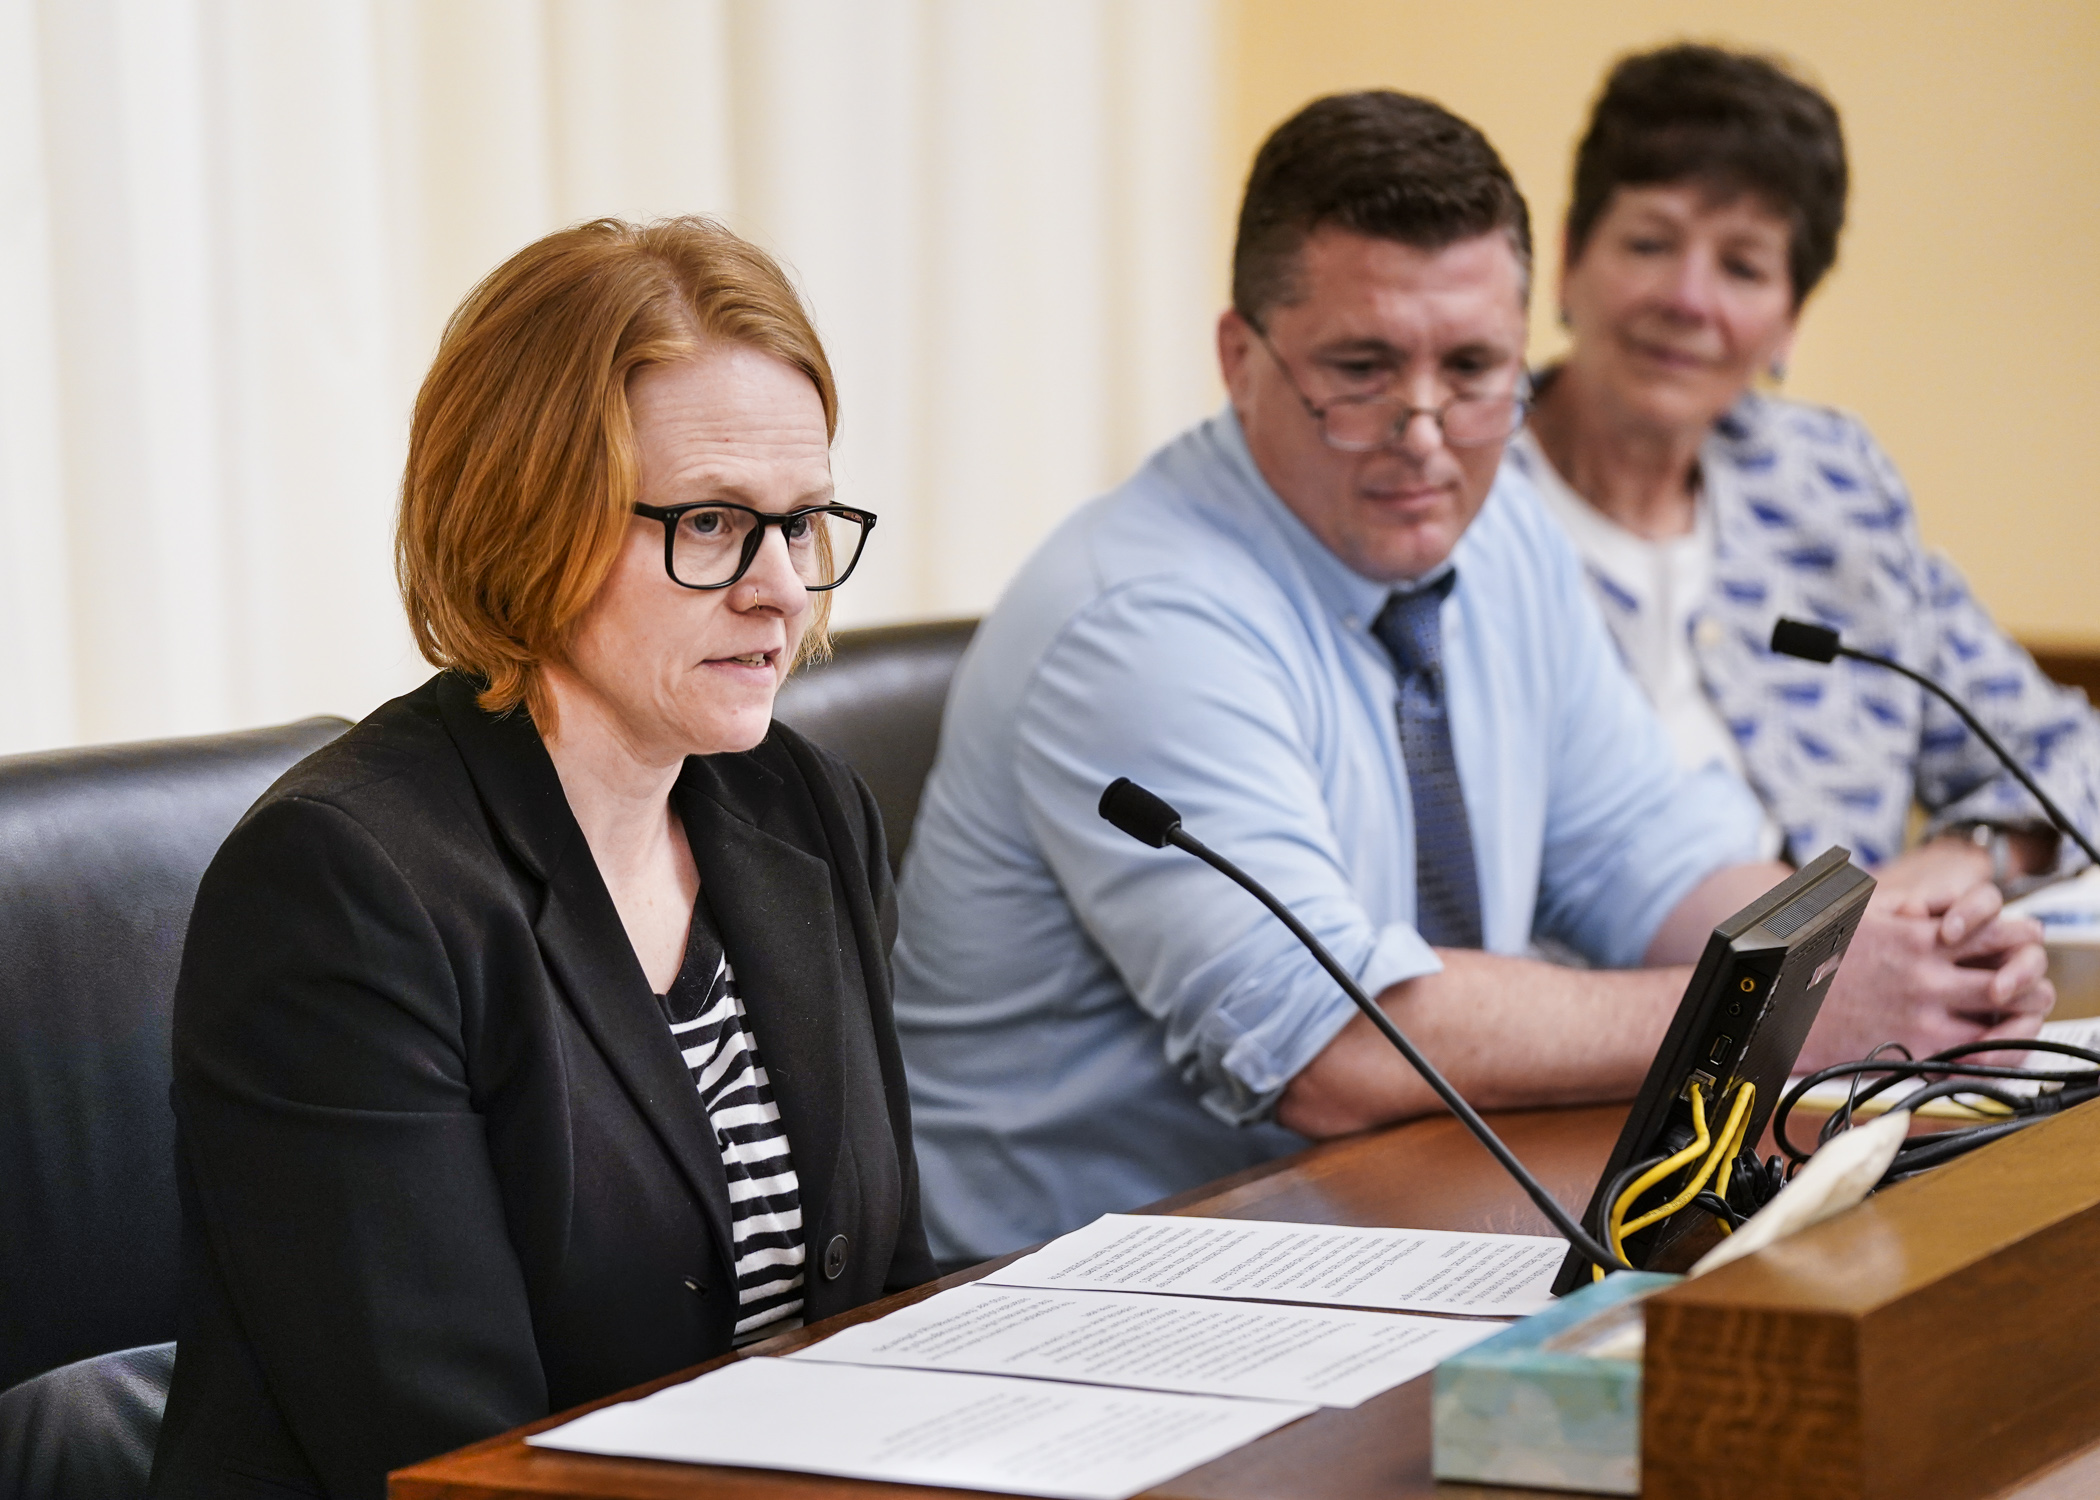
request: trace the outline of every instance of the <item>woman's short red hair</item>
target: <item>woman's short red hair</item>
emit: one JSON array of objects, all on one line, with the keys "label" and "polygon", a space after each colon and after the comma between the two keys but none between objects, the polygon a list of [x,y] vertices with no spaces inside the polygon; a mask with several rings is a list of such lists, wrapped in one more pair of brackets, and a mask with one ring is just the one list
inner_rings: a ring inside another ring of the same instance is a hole
[{"label": "woman's short red hair", "polygon": [[[483,709],[500,714],[524,701],[545,732],[555,727],[539,667],[564,653],[573,628],[607,577],[628,529],[637,490],[637,453],[626,390],[636,371],[694,356],[707,341],[724,341],[769,353],[807,374],[821,397],[828,435],[835,437],[838,405],[829,360],[794,288],[771,257],[710,219],[685,217],[640,226],[606,218],[558,231],[517,252],[473,289],[450,319],[415,404],[396,535],[396,572],[416,643],[430,663],[477,679]],[[819,595],[804,654],[823,650],[829,593]]]}]

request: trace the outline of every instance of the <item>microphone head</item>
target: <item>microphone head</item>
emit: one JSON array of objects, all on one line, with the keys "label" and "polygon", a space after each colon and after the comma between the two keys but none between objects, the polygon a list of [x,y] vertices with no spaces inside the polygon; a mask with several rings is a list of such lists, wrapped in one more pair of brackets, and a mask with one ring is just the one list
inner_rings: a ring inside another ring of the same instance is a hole
[{"label": "microphone head", "polygon": [[1144,844],[1157,848],[1165,847],[1171,835],[1181,827],[1181,816],[1170,804],[1128,778],[1118,778],[1105,789],[1098,806],[1100,816],[1125,833]]},{"label": "microphone head", "polygon": [[1840,650],[1840,633],[1826,627],[1781,616],[1774,625],[1770,646],[1775,653],[1819,663],[1831,663]]}]

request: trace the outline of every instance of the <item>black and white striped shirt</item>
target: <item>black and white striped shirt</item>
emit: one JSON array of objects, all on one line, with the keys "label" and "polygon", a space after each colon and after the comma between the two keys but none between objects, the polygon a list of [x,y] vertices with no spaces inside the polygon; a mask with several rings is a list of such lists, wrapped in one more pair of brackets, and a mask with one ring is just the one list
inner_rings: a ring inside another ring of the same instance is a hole
[{"label": "black and white striped shirt", "polygon": [[667,995],[658,997],[712,1124],[727,1176],[739,1309],[734,1338],[738,1346],[802,1324],[805,1251],[798,1183],[771,1084],[749,1030],[735,980],[703,894],[696,903],[684,964]]}]

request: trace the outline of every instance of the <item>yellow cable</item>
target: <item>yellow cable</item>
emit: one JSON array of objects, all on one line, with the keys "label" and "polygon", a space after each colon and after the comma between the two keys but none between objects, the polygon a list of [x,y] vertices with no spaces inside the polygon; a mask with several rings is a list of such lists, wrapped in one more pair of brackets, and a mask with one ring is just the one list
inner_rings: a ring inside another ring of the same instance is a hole
[{"label": "yellow cable", "polygon": [[1645,1192],[1674,1173],[1705,1155],[1711,1143],[1702,1092],[1698,1083],[1690,1085],[1689,1096],[1695,1139],[1691,1144],[1641,1175],[1624,1191],[1610,1209],[1607,1230],[1607,1246],[1624,1260],[1622,1225],[1626,1211]]},{"label": "yellow cable", "polygon": [[1714,1148],[1690,1183],[1673,1200],[1644,1214],[1617,1231],[1621,1239],[1678,1212],[1700,1193],[1721,1163],[1732,1161],[1739,1149],[1755,1094],[1754,1084],[1746,1082],[1738,1086],[1729,1118]]},{"label": "yellow cable", "polygon": [[[1747,1133],[1749,1112],[1746,1108],[1741,1124],[1737,1127],[1733,1144],[1723,1161],[1732,1163],[1742,1149],[1744,1137]],[[1729,1167],[1724,1165],[1721,1169],[1723,1177],[1716,1177],[1714,1191],[1725,1206],[1727,1185],[1724,1179]],[[1733,1233],[1733,1227],[1725,1217],[1715,1215],[1714,1220],[1724,1238]],[[1745,1083],[1742,1088],[1748,1092],[1753,1102],[1755,1097],[1754,1084]]]},{"label": "yellow cable", "polygon": [[[1951,1119],[1970,1119],[2013,1116],[2014,1111],[1996,1100],[1980,1097],[1971,1099],[1958,1096],[1945,1096],[1918,1107],[1917,1113],[1924,1117]],[[1862,1120],[1880,1115],[1893,1108],[1910,1108],[1899,1096],[1883,1094],[1856,1104],[1851,1112],[1854,1120]],[[1822,1106],[1803,1099],[1796,1108],[1815,1110]]]},{"label": "yellow cable", "polygon": [[[1954,1103],[1976,1116],[2009,1118],[2015,1113],[2011,1108],[1996,1100],[1985,1097],[1970,1099],[1950,1095],[1947,1102]],[[1929,1111],[1934,1101],[1929,1101],[1924,1110]],[[1892,1107],[1900,1107],[1900,1103]]]},{"label": "yellow cable", "polygon": [[1755,1096],[1754,1084],[1744,1083],[1737,1089],[1730,1115],[1712,1152],[1688,1187],[1672,1202],[1648,1213],[1624,1228],[1623,1233],[1631,1234],[1680,1210],[1704,1189],[1709,1180],[1723,1182],[1717,1174],[1738,1154]]},{"label": "yellow cable", "polygon": [[[1680,1210],[1699,1194],[1722,1163],[1731,1161],[1739,1151],[1755,1095],[1755,1086],[1745,1081],[1734,1093],[1732,1110],[1718,1140],[1712,1138],[1707,1123],[1702,1092],[1697,1082],[1691,1085],[1688,1093],[1696,1139],[1689,1145],[1635,1179],[1611,1207],[1608,1223],[1608,1247],[1624,1259],[1624,1238]],[[1705,1159],[1693,1181],[1675,1199],[1626,1225],[1625,1213],[1646,1191],[1704,1155]],[[1592,1266],[1592,1281],[1604,1280],[1604,1268]],[[1730,1232],[1727,1223],[1719,1220],[1724,1234]]]}]

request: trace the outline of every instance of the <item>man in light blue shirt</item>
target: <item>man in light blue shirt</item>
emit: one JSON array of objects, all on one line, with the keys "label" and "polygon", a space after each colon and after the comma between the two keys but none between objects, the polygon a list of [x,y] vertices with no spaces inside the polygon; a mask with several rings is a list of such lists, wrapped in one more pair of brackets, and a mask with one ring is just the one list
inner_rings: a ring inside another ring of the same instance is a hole
[{"label": "man in light blue shirt", "polygon": [[[1427,1110],[1433,1098],[1279,923],[1198,861],[1134,843],[1095,816],[1102,787],[1128,775],[1174,803],[1193,832],[1268,883],[1478,1105],[1495,1106],[1631,1095],[1712,923],[1786,872],[1754,862],[1759,806],[1726,774],[1681,775],[1654,714],[1616,657],[1569,548],[1520,474],[1498,471],[1501,445],[1520,421],[1528,231],[1521,198],[1485,139],[1435,106],[1391,93],[1318,101],[1270,138],[1250,183],[1220,348],[1232,405],[1161,451],[1125,486],[1072,516],[1028,563],[980,631],[960,671],[906,866],[896,964],[898,1026],[911,1076],[927,1223],[944,1261],[994,1255],[1337,1134]],[[1932,914],[1882,914],[1860,935],[1879,981],[1835,993],[1810,1048],[1850,1056],[1894,1035],[1934,1047],[1989,1031],[2030,1035],[2045,1001],[2029,932],[1987,914],[1953,947]],[[1524,959],[1537,935],[1598,964],[1590,973]]]}]

